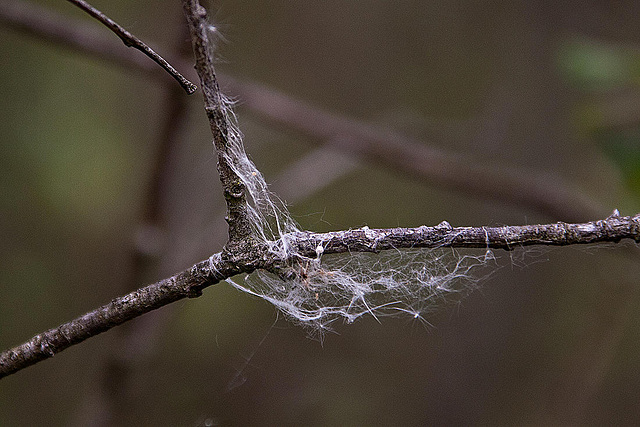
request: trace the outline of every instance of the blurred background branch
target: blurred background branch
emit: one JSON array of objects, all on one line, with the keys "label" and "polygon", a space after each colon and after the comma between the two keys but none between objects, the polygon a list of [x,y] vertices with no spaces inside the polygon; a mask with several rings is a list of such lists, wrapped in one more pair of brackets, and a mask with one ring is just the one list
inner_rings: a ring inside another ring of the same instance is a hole
[{"label": "blurred background branch", "polygon": [[[442,188],[448,188],[480,197],[504,201],[542,213],[553,220],[576,221],[600,217],[606,210],[576,186],[565,183],[562,177],[521,168],[513,168],[476,161],[472,158],[430,147],[424,142],[390,129],[341,117],[312,106],[256,83],[244,82],[223,74],[222,79],[227,90],[242,101],[242,105],[273,123],[303,134],[317,140],[335,145],[336,149],[358,156],[396,171],[424,180]],[[20,4],[0,7],[0,18],[19,29],[52,40],[65,46],[78,49],[129,68],[138,68],[148,72],[149,68],[139,61],[132,60],[119,54],[119,50],[105,40],[95,41],[101,37],[92,30],[78,26],[64,17],[53,15],[46,11],[36,12],[38,8],[32,5]],[[186,64],[179,67],[187,69]]]}]

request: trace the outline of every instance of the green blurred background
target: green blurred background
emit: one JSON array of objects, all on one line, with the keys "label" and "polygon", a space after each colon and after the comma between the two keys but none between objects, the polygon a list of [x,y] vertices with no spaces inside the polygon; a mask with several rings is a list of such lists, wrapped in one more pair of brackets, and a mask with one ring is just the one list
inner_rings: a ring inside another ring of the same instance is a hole
[{"label": "green blurred background", "polygon": [[[340,325],[320,343],[276,315],[274,308],[223,283],[206,290],[201,298],[177,303],[94,338],[0,382],[0,425],[210,425],[627,424],[640,422],[640,327],[637,255],[629,243],[623,247],[543,249],[498,253],[497,270],[462,302],[441,307],[428,316],[429,327],[409,319],[361,320],[351,325]],[[594,199],[605,215],[618,207],[625,216],[640,211],[640,2],[371,1],[356,2],[220,1],[210,11],[223,35],[218,52],[222,87],[227,76],[258,83],[346,117],[385,126],[486,165],[503,165],[563,177]],[[0,347],[7,348],[98,306],[138,286],[166,277],[220,250],[225,239],[224,209],[201,95],[184,96],[173,80],[152,78],[0,25]],[[301,227],[317,231],[351,228],[433,225],[445,219],[455,226],[517,224],[562,221],[524,207],[440,188],[402,173],[342,154],[349,167],[327,180],[312,163],[301,170],[316,190],[292,197],[284,189],[301,179],[291,167],[319,149],[318,141],[263,119],[239,100],[237,110],[248,153],[277,192],[280,187]],[[174,57],[188,49],[180,1],[104,1],[93,4],[161,52]],[[50,0],[36,3],[116,38],[66,2]],[[177,104],[180,117],[172,130],[165,126]],[[168,131],[173,135],[167,149],[159,148]]]}]

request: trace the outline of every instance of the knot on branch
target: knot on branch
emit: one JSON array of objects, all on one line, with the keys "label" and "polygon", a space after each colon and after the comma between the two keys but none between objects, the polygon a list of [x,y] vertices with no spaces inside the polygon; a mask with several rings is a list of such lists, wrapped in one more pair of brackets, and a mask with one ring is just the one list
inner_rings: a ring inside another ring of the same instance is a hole
[{"label": "knot on branch", "polygon": [[246,188],[245,184],[240,180],[233,180],[228,187],[224,189],[225,200],[242,199],[244,196]]}]

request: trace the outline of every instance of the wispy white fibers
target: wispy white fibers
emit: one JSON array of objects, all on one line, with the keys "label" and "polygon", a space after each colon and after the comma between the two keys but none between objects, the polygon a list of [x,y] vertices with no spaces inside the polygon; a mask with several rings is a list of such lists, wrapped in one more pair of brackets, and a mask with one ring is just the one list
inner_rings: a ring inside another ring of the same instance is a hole
[{"label": "wispy white fibers", "polygon": [[356,253],[324,256],[322,246],[317,247],[317,257],[310,258],[297,254],[287,242],[287,235],[299,231],[283,203],[271,194],[262,175],[246,155],[242,142],[242,134],[238,129],[230,100],[224,98],[222,102],[229,125],[229,164],[246,185],[250,219],[256,237],[278,256],[292,261],[275,274],[260,270],[246,277],[243,284],[228,280],[234,287],[272,303],[290,319],[307,327],[311,332],[321,335],[337,320],[341,319],[349,323],[365,315],[370,315],[376,318],[393,315],[408,315],[421,320],[423,315],[455,294],[468,289],[476,283],[470,273],[471,269],[484,263],[490,252],[481,257],[463,256],[450,249],[393,250],[377,254]]}]

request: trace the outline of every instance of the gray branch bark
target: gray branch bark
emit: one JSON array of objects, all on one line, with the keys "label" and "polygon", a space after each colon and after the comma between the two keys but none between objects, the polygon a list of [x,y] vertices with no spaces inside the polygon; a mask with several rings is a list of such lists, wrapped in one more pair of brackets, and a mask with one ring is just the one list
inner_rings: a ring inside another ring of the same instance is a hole
[{"label": "gray branch bark", "polygon": [[238,273],[232,266],[219,264],[213,267],[208,260],[199,263],[181,273],[115,299],[101,307],[60,326],[37,335],[21,345],[0,354],[0,378],[9,375],[40,361],[51,357],[69,347],[150,311],[184,298],[199,296],[203,288],[217,282],[223,278]]},{"label": "gray branch bark", "polygon": [[552,224],[492,227],[452,227],[446,220],[434,227],[423,226],[415,228],[371,229],[367,227],[359,229],[324,233],[300,232],[293,236],[291,241],[294,245],[295,251],[309,257],[315,256],[318,246],[322,246],[324,254],[355,252],[377,252],[394,249],[451,247],[456,248],[486,248],[510,250],[520,247],[536,245],[561,246],[607,242],[618,242],[626,237],[640,243],[640,215],[621,217],[616,209],[613,214],[605,219],[584,223],[566,223],[560,222]]}]

